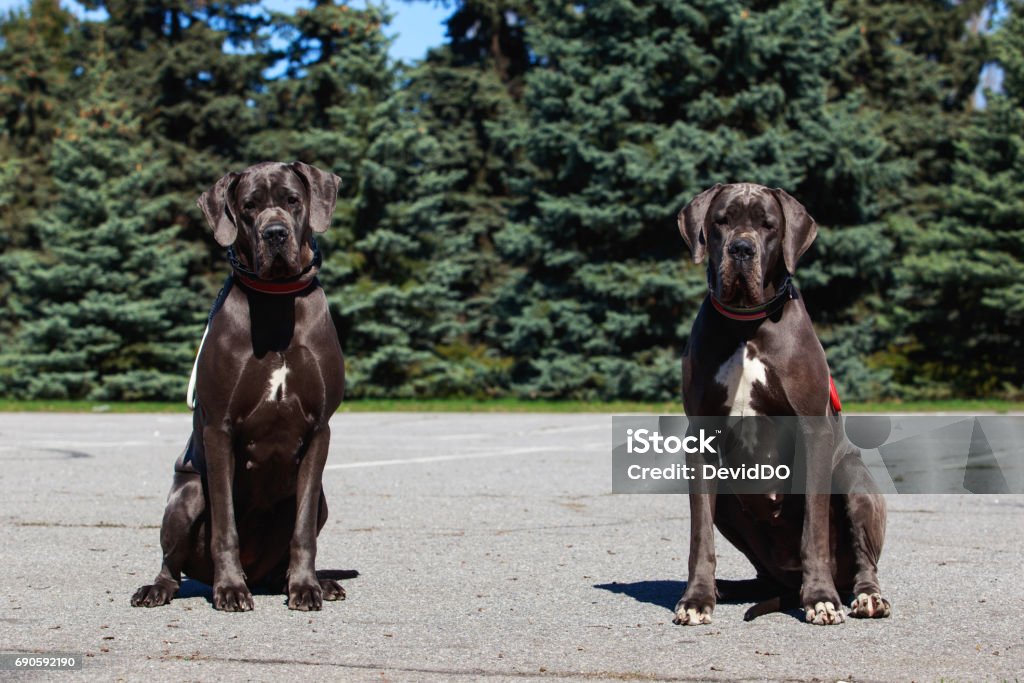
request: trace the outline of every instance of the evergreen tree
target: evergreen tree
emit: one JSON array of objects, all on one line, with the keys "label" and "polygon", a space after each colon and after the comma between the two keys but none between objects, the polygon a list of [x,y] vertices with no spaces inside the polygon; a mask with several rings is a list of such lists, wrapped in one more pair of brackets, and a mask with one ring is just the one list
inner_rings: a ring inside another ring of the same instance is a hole
[{"label": "evergreen tree", "polygon": [[535,12],[534,3],[529,0],[463,0],[456,4],[455,10],[447,22],[449,44],[434,51],[428,60],[438,67],[445,64],[457,69],[467,69],[490,74],[517,100],[521,95],[524,77],[531,64],[525,30]]},{"label": "evergreen tree", "polygon": [[206,276],[192,285],[205,288],[208,299],[212,299],[223,278],[223,250],[214,243],[194,199],[228,171],[266,158],[248,159],[249,142],[262,128],[255,101],[266,87],[263,72],[279,57],[268,47],[268,16],[254,0],[218,0],[210,3],[190,0],[90,0],[84,4],[93,9],[104,8],[110,17],[101,22],[85,22],[82,29],[92,41],[101,36],[108,49],[111,88],[119,92],[138,119],[144,135],[154,143],[154,157],[165,163],[166,187],[172,198],[160,223],[180,225],[186,242],[206,245],[205,262],[190,263],[190,274]]},{"label": "evergreen tree", "polygon": [[897,273],[901,286],[897,300],[910,337],[907,347],[912,364],[902,378],[911,397],[1019,397],[1024,386],[1024,367],[1021,363],[1024,332],[1024,109],[1024,3],[1013,2],[1010,15],[992,39],[994,55],[1005,76],[1003,93],[988,93],[986,108],[973,114],[956,147],[957,153],[942,219],[924,229],[908,229],[909,250]]},{"label": "evergreen tree", "polygon": [[520,113],[515,99],[527,64],[520,12],[514,3],[466,2],[459,5],[448,22],[450,44],[431,51],[423,62],[403,76],[401,85],[383,109],[365,168],[357,230],[366,230],[356,247],[361,259],[355,281],[338,297],[342,328],[358,334],[351,338],[352,353],[363,354],[366,362],[355,365],[367,382],[359,391],[372,395],[429,396],[494,396],[504,391],[511,359],[491,348],[489,334],[494,325],[493,292],[505,269],[492,240],[505,223],[510,197],[503,178],[509,163],[494,132]]},{"label": "evergreen tree", "polygon": [[[844,314],[840,325],[823,325],[821,332],[833,362],[838,364],[845,395],[856,398],[878,398],[903,393],[900,383],[914,375],[905,327],[913,316],[892,315],[892,296],[899,286],[892,267],[908,254],[914,232],[941,219],[946,201],[946,188],[951,180],[955,143],[967,121],[974,89],[986,53],[985,42],[977,27],[987,0],[919,0],[893,2],[873,0],[835,0],[833,9],[855,38],[840,61],[832,82],[837,93],[857,96],[879,114],[878,130],[889,144],[881,159],[905,168],[905,181],[884,184],[874,199],[878,220],[854,230],[822,233],[818,251],[831,276],[830,288],[820,290],[831,297],[834,291],[854,293],[858,304],[838,307]],[[812,305],[828,317],[817,316],[827,323],[835,318],[836,307],[819,303],[811,291]],[[850,236],[862,235],[868,239],[850,240]]]},{"label": "evergreen tree", "polygon": [[[50,148],[58,129],[62,109],[74,96],[78,84],[75,75],[79,56],[77,23],[69,13],[59,7],[57,0],[33,0],[25,11],[15,11],[0,19],[0,228],[0,256],[9,250],[38,246],[38,238],[30,227],[40,212],[53,202],[54,190],[48,167]],[[14,324],[15,295],[6,259],[0,258],[0,335],[9,334]]]},{"label": "evergreen tree", "polygon": [[190,248],[177,240],[178,228],[159,222],[168,212],[166,161],[153,161],[154,149],[128,103],[110,89],[110,74],[101,59],[87,79],[90,95],[71,111],[52,147],[50,164],[57,200],[35,223],[43,251],[18,251],[4,257],[14,281],[18,326],[0,361],[0,394],[24,398],[167,399],[181,398],[203,313],[194,310],[186,279]]},{"label": "evergreen tree", "polygon": [[[32,0],[29,9],[0,19],[0,393],[12,396],[179,397],[209,301],[225,273],[221,250],[210,238],[193,199],[226,171],[267,159],[299,159],[332,170],[344,179],[334,229],[322,236],[325,285],[349,361],[352,396],[517,396],[670,399],[679,389],[678,355],[706,287],[703,268],[691,267],[674,218],[685,201],[715,182],[752,181],[784,187],[807,205],[822,229],[796,275],[845,398],[1018,394],[1020,330],[1022,56],[1020,3],[992,41],[976,30],[987,0],[829,0],[594,0],[560,5],[522,0],[454,0],[447,43],[411,69],[388,61],[384,7],[355,8],[319,0],[292,15],[269,13],[248,0],[87,0],[110,17],[79,23],[54,0]],[[985,111],[971,112],[971,94],[990,46],[1006,75],[1005,94],[991,94]],[[103,67],[86,56],[105,45]]]},{"label": "evergreen tree", "polygon": [[333,229],[318,238],[326,259],[321,275],[347,357],[347,394],[351,396],[388,394],[392,384],[382,366],[412,366],[415,353],[405,330],[419,326],[423,319],[409,311],[409,268],[421,263],[420,244],[404,224],[395,225],[386,220],[405,187],[396,180],[407,139],[394,146],[395,126],[409,132],[407,122],[399,121],[396,103],[390,101],[397,74],[387,55],[388,41],[381,30],[390,18],[382,8],[371,6],[362,11],[327,0],[320,0],[293,15],[274,15],[277,34],[286,43],[284,71],[261,101],[266,131],[252,139],[251,148],[275,159],[299,159],[334,172],[343,179]]},{"label": "evergreen tree", "polygon": [[0,218],[5,228],[0,235],[0,251],[8,247],[22,247],[33,244],[33,236],[28,226],[39,211],[50,205],[53,189],[47,173],[50,146],[56,134],[62,107],[73,97],[77,83],[75,72],[80,63],[78,24],[69,12],[59,7],[58,0],[33,0],[25,11],[14,11],[0,21],[0,174],[9,181],[4,183],[4,200],[0,206]]},{"label": "evergreen tree", "polygon": [[111,60],[112,81],[139,112],[146,132],[178,146],[168,151],[191,155],[181,159],[192,167],[205,161],[215,163],[213,172],[223,172],[223,159],[236,159],[259,122],[250,100],[263,89],[263,70],[272,64],[277,56],[269,50],[264,32],[268,19],[253,0],[223,0],[197,3],[191,0],[91,0],[88,7],[105,9],[110,16],[103,23],[84,26],[90,35],[102,30]]},{"label": "evergreen tree", "polygon": [[353,269],[346,256],[359,238],[356,225],[368,222],[359,215],[364,177],[364,163],[374,139],[383,104],[389,99],[395,82],[395,71],[387,57],[388,41],[381,30],[390,17],[380,8],[356,9],[328,0],[318,0],[311,9],[300,9],[294,16],[277,14],[273,20],[278,37],[286,42],[284,70],[259,101],[262,131],[247,144],[247,156],[252,159],[301,160],[336,173],[342,180],[334,229],[321,237],[327,261],[322,279],[331,284]]},{"label": "evergreen tree", "polygon": [[294,158],[331,169],[343,178],[343,191],[358,185],[358,165],[365,156],[375,108],[390,95],[394,82],[394,69],[388,64],[387,50],[389,42],[381,32],[389,17],[382,9],[372,6],[362,11],[330,0],[316,0],[310,9],[298,9],[294,15],[273,13],[271,24],[277,38],[285,44],[280,74],[271,83],[264,96],[259,99],[260,131],[244,145],[247,157],[260,160]]},{"label": "evergreen tree", "polygon": [[[360,11],[322,1],[312,9],[284,22],[289,58],[286,78],[271,88],[271,131],[256,146],[293,150],[298,157],[334,170],[344,179],[335,230],[321,240],[328,255],[322,276],[349,361],[350,396],[432,396],[485,394],[499,385],[501,369],[507,364],[486,347],[480,329],[487,320],[487,288],[498,262],[487,237],[501,226],[504,216],[500,171],[486,126],[500,116],[516,80],[517,66],[488,49],[477,50],[471,40],[486,41],[490,25],[470,18],[485,9],[481,4],[456,9],[452,41],[461,47],[439,47],[420,66],[399,75],[388,61],[381,26],[388,18],[378,7]],[[507,39],[494,49],[513,50]],[[503,13],[498,24],[515,21]],[[455,38],[460,30],[474,37]]]},{"label": "evergreen tree", "polygon": [[[494,325],[493,304],[495,283],[501,278],[503,266],[494,247],[494,234],[504,225],[510,199],[503,177],[507,163],[493,131],[518,113],[513,95],[521,67],[504,52],[516,53],[511,31],[503,30],[504,40],[488,40],[491,23],[468,23],[468,14],[481,8],[464,6],[449,21],[452,45],[432,50],[421,65],[408,74],[390,102],[367,164],[368,171],[364,207],[378,210],[362,214],[373,229],[366,242],[389,246],[390,252],[374,254],[365,271],[369,279],[357,283],[361,296],[344,296],[344,311],[358,330],[360,318],[373,309],[378,323],[367,329],[368,375],[373,391],[406,395],[494,395],[502,391],[511,361],[487,345],[487,330]],[[455,33],[472,29],[473,40],[504,45],[502,54],[469,46],[470,38]],[[514,17],[502,15],[506,28]],[[369,287],[375,279],[384,287]]]},{"label": "evergreen tree", "polygon": [[[825,232],[842,227],[845,239],[868,243],[872,236],[855,231],[874,217],[876,189],[900,179],[899,167],[882,159],[886,146],[874,127],[877,119],[855,96],[829,100],[829,79],[852,36],[818,2],[799,0],[751,3],[728,0],[633,2],[599,1],[566,5],[544,5],[527,32],[539,66],[527,74],[527,120],[510,133],[510,141],[523,155],[515,189],[527,198],[513,222],[498,238],[505,254],[521,269],[503,290],[498,302],[501,348],[517,360],[513,378],[518,394],[584,398],[670,399],[679,391],[678,356],[706,287],[703,268],[684,267],[683,244],[675,229],[675,214],[690,198],[716,182],[752,181],[786,188],[806,204]],[[835,276],[821,264],[796,273],[809,294]],[[842,292],[839,316],[825,324],[843,325],[861,292]],[[829,358],[840,375],[847,358]],[[879,256],[876,248],[860,259]]]},{"label": "evergreen tree", "polygon": [[13,190],[20,168],[18,164],[9,161],[0,165],[0,229],[0,239],[4,243],[0,250],[0,301],[4,302],[0,306],[0,345],[4,344],[14,325],[13,317],[14,295],[10,271],[10,260],[5,252],[10,249],[9,240],[16,231],[11,229],[15,223],[8,217],[12,214],[11,208],[14,204],[16,194]]},{"label": "evergreen tree", "polygon": [[871,107],[881,112],[880,130],[891,146],[889,152],[894,157],[903,158],[909,167],[908,185],[886,189],[885,205],[915,218],[931,219],[942,204],[943,187],[950,181],[955,140],[968,112],[981,68],[987,56],[983,34],[977,30],[981,14],[991,0],[833,0],[834,10],[843,23],[853,29],[857,38],[848,54],[841,61],[834,81],[839,93],[858,92]]}]

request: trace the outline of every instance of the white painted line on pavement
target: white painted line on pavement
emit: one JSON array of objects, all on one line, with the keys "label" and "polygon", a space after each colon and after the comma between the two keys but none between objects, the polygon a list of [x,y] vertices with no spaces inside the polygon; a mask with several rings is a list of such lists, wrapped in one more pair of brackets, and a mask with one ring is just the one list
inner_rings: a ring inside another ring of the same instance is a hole
[{"label": "white painted line on pavement", "polygon": [[431,436],[433,440],[442,441],[466,439],[482,439],[493,440],[497,437],[504,438],[518,436],[542,434],[547,435],[587,431],[596,431],[606,429],[604,425],[596,426],[591,424],[560,427],[542,428],[527,430],[521,430],[505,433],[483,432],[459,434],[450,434]]},{"label": "white painted line on pavement", "polygon": [[347,469],[371,467],[429,463],[471,459],[477,459],[545,452],[557,452],[565,448],[546,446],[532,447],[494,451],[448,454],[450,455],[428,456],[405,459],[394,459],[345,463],[326,465],[325,470],[338,469]]},{"label": "white painted line on pavement", "polygon": [[0,450],[26,450],[55,448],[60,449],[79,449],[92,447],[101,448],[136,447],[151,445],[151,442],[139,441],[94,442],[83,438],[82,440],[72,441],[40,441],[18,442],[11,444],[0,445]]}]

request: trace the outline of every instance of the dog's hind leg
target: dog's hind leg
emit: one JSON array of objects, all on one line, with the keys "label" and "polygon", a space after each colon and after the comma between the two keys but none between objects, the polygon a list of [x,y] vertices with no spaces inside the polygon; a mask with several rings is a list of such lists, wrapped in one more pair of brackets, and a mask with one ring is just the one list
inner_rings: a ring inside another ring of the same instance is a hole
[{"label": "dog's hind leg", "polygon": [[[196,538],[198,523],[205,510],[205,505],[200,474],[194,473],[176,472],[166,506],[161,529],[161,544],[163,555],[162,568],[152,584],[140,587],[131,598],[131,605],[136,606],[154,607],[169,603],[180,586],[181,573],[186,564],[200,566],[210,562],[192,556],[196,549]],[[212,578],[212,566],[211,577],[195,576],[199,580],[209,582]]]},{"label": "dog's hind leg", "polygon": [[[344,600],[346,596],[345,590],[337,580],[330,578],[323,577],[318,574],[317,578],[323,592],[323,599],[329,601],[340,600]],[[325,495],[321,489],[318,514],[317,533],[319,534],[326,522],[328,517],[328,509]]]}]

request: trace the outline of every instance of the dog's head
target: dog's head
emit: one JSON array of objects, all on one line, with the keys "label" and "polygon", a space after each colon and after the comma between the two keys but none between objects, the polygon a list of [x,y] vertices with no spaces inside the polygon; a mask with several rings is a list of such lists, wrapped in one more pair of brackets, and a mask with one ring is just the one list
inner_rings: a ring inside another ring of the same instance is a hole
[{"label": "dog's head", "polygon": [[341,178],[303,163],[264,162],[250,167],[241,172],[228,173],[211,188],[202,194],[197,201],[219,244],[223,246],[234,246],[238,257],[248,269],[265,279],[279,279],[299,275],[313,259],[311,234],[325,232],[331,223]]},{"label": "dog's head", "polygon": [[709,258],[710,285],[716,297],[724,303],[740,306],[755,306],[765,302],[765,288],[778,283],[783,271],[792,274],[801,255],[809,248],[817,233],[816,223],[803,206],[785,191],[747,183],[714,186],[697,196],[680,211],[678,218],[679,229],[690,249],[695,263],[703,262],[705,255]]}]

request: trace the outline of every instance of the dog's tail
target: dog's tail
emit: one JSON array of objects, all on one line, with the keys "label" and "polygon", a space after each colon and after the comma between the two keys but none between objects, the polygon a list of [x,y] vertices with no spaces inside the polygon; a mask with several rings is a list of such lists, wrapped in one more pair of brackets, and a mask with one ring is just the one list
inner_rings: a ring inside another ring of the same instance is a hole
[{"label": "dog's tail", "polygon": [[796,593],[788,593],[780,596],[773,597],[756,604],[747,610],[744,616],[744,621],[748,622],[758,617],[777,612],[781,612],[799,608],[799,595]]}]

